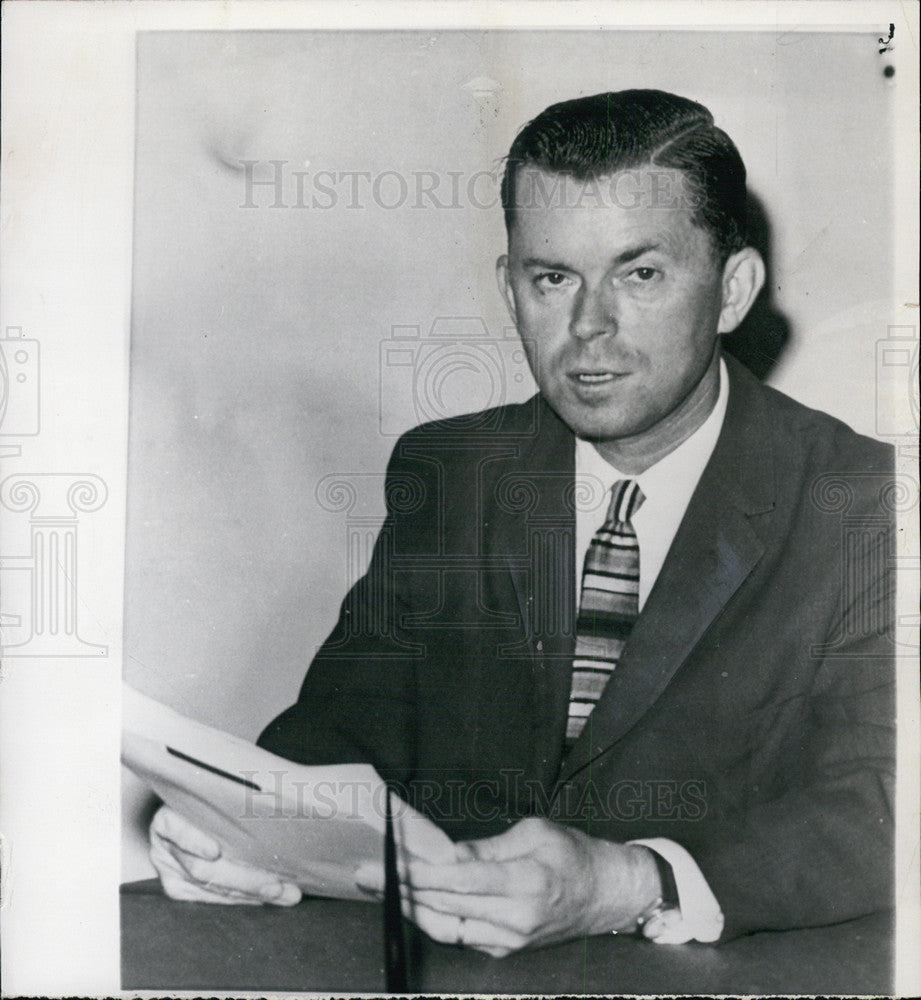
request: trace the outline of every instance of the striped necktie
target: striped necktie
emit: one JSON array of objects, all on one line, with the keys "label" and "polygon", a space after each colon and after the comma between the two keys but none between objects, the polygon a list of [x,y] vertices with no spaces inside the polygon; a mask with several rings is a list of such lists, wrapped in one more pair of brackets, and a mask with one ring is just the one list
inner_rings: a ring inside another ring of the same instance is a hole
[{"label": "striped necktie", "polygon": [[567,749],[576,742],[618,662],[638,615],[639,569],[639,545],[630,520],[646,498],[634,480],[620,480],[613,485],[611,501],[605,522],[593,537],[585,557],[565,744]]}]

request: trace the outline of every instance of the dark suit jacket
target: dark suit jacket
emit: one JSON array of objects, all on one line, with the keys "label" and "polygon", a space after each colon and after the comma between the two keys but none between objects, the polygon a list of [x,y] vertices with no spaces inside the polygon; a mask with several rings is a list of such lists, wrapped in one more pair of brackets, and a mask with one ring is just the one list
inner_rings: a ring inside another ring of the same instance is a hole
[{"label": "dark suit jacket", "polygon": [[306,763],[369,761],[455,838],[489,835],[524,815],[543,814],[608,839],[667,836],[689,849],[725,911],[725,938],[752,930],[816,925],[843,920],[891,905],[894,687],[891,638],[892,452],[761,384],[729,358],[730,393],[723,430],[621,661],[574,750],[562,761],[575,617],[574,436],[541,399],[415,429],[398,441],[387,473],[388,518],[378,537],[370,570],[345,598],[337,627],[312,662],[297,703],[267,727],[259,742],[278,754]]}]

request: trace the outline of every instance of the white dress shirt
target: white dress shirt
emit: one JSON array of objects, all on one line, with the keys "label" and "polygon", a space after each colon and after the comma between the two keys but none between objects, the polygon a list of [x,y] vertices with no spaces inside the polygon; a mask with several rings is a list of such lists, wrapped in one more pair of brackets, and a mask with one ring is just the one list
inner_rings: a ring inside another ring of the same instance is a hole
[{"label": "white dress shirt", "polygon": [[[635,479],[646,498],[631,522],[637,535],[640,555],[639,610],[643,607],[655,583],[694,491],[716,444],[725,417],[729,388],[725,364],[721,359],[719,372],[720,384],[717,402],[704,423],[681,445],[643,473],[631,476],[621,472],[608,463],[591,444],[580,439],[576,440],[576,592],[580,594],[582,565],[593,535],[604,522],[610,498],[610,487],[620,479]],[[659,943],[683,943],[690,940],[715,941],[722,931],[724,919],[718,903],[697,865],[685,849],[665,837],[631,841],[649,848],[659,854],[672,866],[681,910],[659,923],[654,939]]]}]

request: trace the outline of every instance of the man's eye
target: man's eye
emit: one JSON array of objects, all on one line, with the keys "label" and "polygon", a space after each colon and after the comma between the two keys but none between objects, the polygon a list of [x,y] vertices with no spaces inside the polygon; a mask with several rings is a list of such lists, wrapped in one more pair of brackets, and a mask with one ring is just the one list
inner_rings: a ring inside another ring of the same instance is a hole
[{"label": "man's eye", "polygon": [[651,281],[658,276],[660,272],[656,268],[650,267],[638,267],[632,273],[632,277],[636,280],[643,283]]},{"label": "man's eye", "polygon": [[546,272],[539,274],[536,278],[536,282],[538,286],[547,287],[560,287],[566,284],[569,280],[567,276],[559,272]]}]

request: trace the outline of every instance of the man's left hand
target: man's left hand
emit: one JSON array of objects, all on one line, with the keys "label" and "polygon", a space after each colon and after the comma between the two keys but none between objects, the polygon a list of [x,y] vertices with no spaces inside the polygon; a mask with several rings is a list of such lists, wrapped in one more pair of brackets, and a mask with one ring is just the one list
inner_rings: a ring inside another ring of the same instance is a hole
[{"label": "man's left hand", "polygon": [[[634,928],[637,917],[655,901],[661,889],[656,865],[648,848],[605,841],[543,819],[527,818],[496,837],[458,843],[455,863],[436,865],[413,859],[401,871],[404,913],[437,941],[466,945],[499,957],[526,947],[545,945],[583,936]],[[369,869],[358,873],[357,881],[362,888],[380,892],[380,878]]]}]

